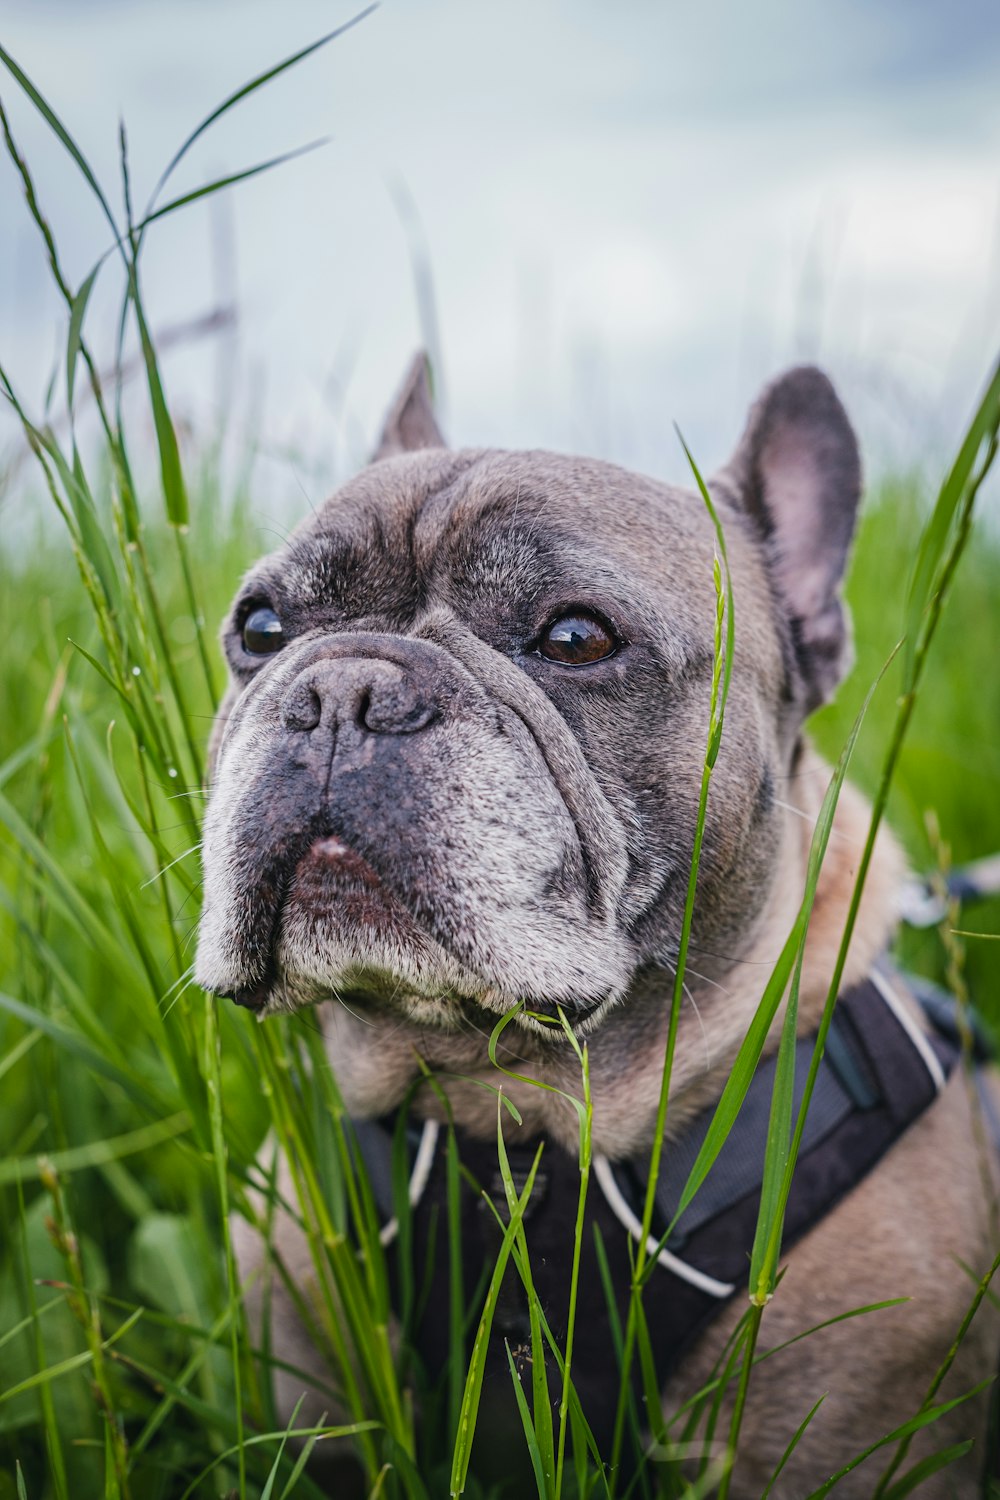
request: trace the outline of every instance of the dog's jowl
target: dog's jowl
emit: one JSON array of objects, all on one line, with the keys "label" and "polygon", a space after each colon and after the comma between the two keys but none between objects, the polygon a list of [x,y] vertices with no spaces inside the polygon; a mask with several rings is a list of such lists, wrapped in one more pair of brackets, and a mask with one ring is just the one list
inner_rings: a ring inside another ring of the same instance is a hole
[{"label": "dog's jowl", "polygon": [[[590,1049],[594,1153],[573,1372],[588,1421],[609,1458],[618,1375],[592,1229],[602,1232],[620,1311],[628,1303],[629,1237],[639,1230],[705,756],[716,634],[715,527],[701,496],[602,463],[543,452],[449,451],[433,420],[423,360],[415,363],[372,462],[243,580],[224,631],[232,681],[217,726],[204,848],[205,903],[196,965],[200,984],[264,1016],[320,1002],[327,1050],[379,1195],[394,1118],[405,1102],[413,1141],[415,1242],[443,1189],[443,1121],[452,1116],[471,1175],[494,1192],[498,1083],[519,1110],[505,1128],[514,1166],[546,1141],[527,1232],[539,1293],[555,1333],[564,1317],[577,1189],[577,1116],[560,1091],[579,1093],[579,1060],[557,1021],[560,1013]],[[969,1118],[972,1089],[885,963],[902,860],[887,836],[875,848],[788,1211],[783,1282],[763,1318],[763,1348],[867,1303],[910,1299],[859,1319],[836,1322],[761,1364],[751,1380],[731,1494],[759,1496],[811,1403],[826,1397],[772,1493],[801,1499],[850,1458],[912,1416],[958,1327],[987,1254],[989,1213]],[[733,577],[735,645],[721,750],[711,778],[657,1202],[661,1234],[802,899],[809,843],[830,774],[802,738],[805,717],[834,692],[850,649],[840,590],[862,483],[856,441],[837,395],[819,370],[798,368],[761,393],[729,464],[709,482]],[[645,1302],[667,1415],[706,1383],[747,1302],[745,1294],[772,1082],[766,1055],[730,1145],[658,1259]],[[861,797],[845,787],[821,874],[802,970],[799,1011],[803,1076],[840,944],[869,815]],[[958,1407],[916,1437],[910,1458],[976,1436],[973,1450],[919,1493],[977,1494],[987,1420],[984,1400]],[[270,1294],[272,1348],[281,1359],[324,1380],[323,1358],[285,1286]],[[938,1399],[967,1390],[994,1369],[996,1330],[982,1314]],[[447,1293],[431,1275],[419,1348],[430,1371],[446,1357]],[[471,1292],[500,1242],[473,1203],[461,1230]],[[278,1247],[309,1308],[310,1262],[292,1216],[278,1212]],[[504,1339],[515,1348],[524,1314],[511,1268],[493,1330],[508,1393]],[[869,1497],[886,1453],[848,1475],[835,1493]],[[491,1031],[512,1010],[497,1060],[551,1089],[499,1074],[487,1054]],[[233,1227],[245,1272],[261,1261],[260,1243],[244,1223]],[[277,1381],[289,1415],[304,1383],[286,1371]]]}]

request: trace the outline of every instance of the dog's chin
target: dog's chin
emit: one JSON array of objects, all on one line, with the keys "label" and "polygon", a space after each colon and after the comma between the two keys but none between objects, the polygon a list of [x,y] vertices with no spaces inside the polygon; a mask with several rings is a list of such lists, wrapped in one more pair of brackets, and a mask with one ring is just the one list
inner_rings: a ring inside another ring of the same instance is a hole
[{"label": "dog's chin", "polygon": [[[275,952],[291,969],[320,960],[324,967],[337,952],[351,957],[348,967],[355,968],[359,959],[365,967],[378,971],[386,967],[385,959],[408,954],[423,962],[433,958],[431,941],[399,898],[389,891],[366,858],[334,836],[317,838],[296,865],[281,912],[279,929],[275,936]],[[384,981],[375,985],[378,992],[385,988]]]},{"label": "dog's chin", "polygon": [[428,1024],[458,1024],[453,1015],[459,997],[485,988],[420,927],[412,913],[386,886],[369,862],[336,836],[317,837],[291,867],[283,883],[284,894],[274,914],[267,973],[258,984],[226,991],[238,1003],[261,1017],[292,1011],[333,998],[367,1015],[419,1013]]},{"label": "dog's chin", "polygon": [[[415,915],[386,885],[366,858],[332,834],[316,838],[290,868],[279,909],[274,914],[267,973],[258,983],[230,987],[205,985],[255,1013],[259,1020],[334,999],[368,1024],[402,1020],[435,1030],[489,1029],[514,1009],[519,1028],[544,1034],[561,1025],[558,1004],[544,997],[510,992],[482,977],[452,954],[419,923]],[[593,1029],[596,1016],[607,1010],[608,996],[563,1003],[563,1010],[573,1025]]]},{"label": "dog's chin", "polygon": [[465,1024],[470,1006],[501,1013],[510,1006],[496,990],[448,953],[417,921],[404,903],[387,887],[367,859],[336,836],[316,837],[303,855],[293,861],[282,883],[285,892],[273,915],[267,970],[259,982],[234,987],[207,986],[263,1019],[276,1014],[292,1012],[333,999],[369,1023],[404,1018],[435,1029],[457,1030]]}]

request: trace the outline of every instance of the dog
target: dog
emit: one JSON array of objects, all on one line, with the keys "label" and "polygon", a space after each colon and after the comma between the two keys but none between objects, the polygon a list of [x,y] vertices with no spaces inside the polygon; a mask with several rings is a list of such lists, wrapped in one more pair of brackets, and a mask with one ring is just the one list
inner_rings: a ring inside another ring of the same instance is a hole
[{"label": "dog", "polygon": [[[706,744],[717,618],[715,528],[701,496],[594,460],[537,452],[449,450],[437,426],[423,357],[406,378],[371,462],[245,578],[222,633],[232,680],[218,716],[204,838],[204,902],[196,966],[197,983],[264,1016],[334,999],[322,1012],[326,1048],[348,1110],[358,1122],[388,1115],[410,1098],[417,1118],[455,1120],[469,1140],[496,1143],[498,1082],[522,1119],[514,1137],[577,1154],[577,1117],[559,1092],[580,1093],[579,1061],[561,1030],[542,1024],[560,1013],[589,1048],[595,1154],[609,1166],[642,1157],[652,1143]],[[845,669],[850,635],[840,592],[862,486],[857,441],[836,392],[820,370],[801,366],[773,381],[755,403],[731,460],[708,484],[725,538],[733,589],[735,641],[721,749],[711,778],[669,1102],[666,1151],[716,1104],[802,898],[809,844],[829,775],[802,732],[807,716],[831,696]],[[771,1492],[799,1500],[857,1454],[915,1414],[956,1332],[991,1253],[989,1206],[973,1142],[972,1093],[958,1068],[878,1162],[786,1251],[782,1284],[764,1314],[762,1337],[771,1348],[858,1306],[909,1298],[866,1317],[831,1323],[759,1366],[749,1385],[731,1494],[759,1496],[812,1402],[826,1396]],[[845,922],[870,813],[860,794],[844,786],[818,887],[801,972],[798,1026],[804,1038],[817,1029]],[[890,835],[879,835],[840,990],[865,984],[891,941],[904,862]],[[662,1390],[667,1414],[706,1384],[747,1302],[735,1294],[692,1339]],[[320,1382],[325,1367],[285,1286],[274,1284],[271,1305],[273,1351]],[[964,1392],[994,1371],[998,1330],[982,1309],[937,1399]],[[909,1460],[981,1434],[985,1396],[918,1432]],[[928,1497],[978,1493],[981,1441],[921,1487]],[[304,1239],[289,1215],[279,1212],[276,1239],[290,1277],[306,1288],[311,1273]],[[837,1494],[869,1497],[892,1449],[882,1450],[842,1479]],[[504,1066],[552,1088],[498,1074],[487,1053],[490,1029],[516,1010],[503,1034]],[[262,1263],[257,1234],[240,1220],[233,1232],[244,1275]],[[926,1023],[905,994],[893,1007],[916,1047]],[[304,1382],[279,1373],[279,1401],[287,1418]],[[438,1083],[414,1090],[422,1068]]]}]

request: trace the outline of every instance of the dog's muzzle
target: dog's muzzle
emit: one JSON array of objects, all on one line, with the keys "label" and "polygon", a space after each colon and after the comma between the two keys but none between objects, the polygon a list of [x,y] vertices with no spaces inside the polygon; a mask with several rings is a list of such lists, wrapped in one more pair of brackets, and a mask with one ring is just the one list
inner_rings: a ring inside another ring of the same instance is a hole
[{"label": "dog's muzzle", "polygon": [[389,1007],[420,998],[461,997],[503,1009],[522,998],[585,1010],[599,997],[620,993],[631,957],[616,927],[614,903],[625,873],[621,831],[564,720],[516,666],[466,632],[446,645],[424,636],[315,633],[292,643],[263,668],[235,705],[224,737],[205,827],[205,904],[196,973],[201,984],[257,1012],[291,1008],[336,994],[364,994]]}]

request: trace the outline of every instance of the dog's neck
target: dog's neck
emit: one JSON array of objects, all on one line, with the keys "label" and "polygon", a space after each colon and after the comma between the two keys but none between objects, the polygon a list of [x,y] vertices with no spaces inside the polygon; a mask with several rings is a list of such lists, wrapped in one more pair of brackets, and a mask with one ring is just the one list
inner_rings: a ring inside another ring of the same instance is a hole
[{"label": "dog's neck", "polygon": [[[407,1021],[366,1022],[337,1006],[330,1006],[325,1023],[328,1051],[349,1108],[355,1115],[379,1115],[399,1104],[423,1063],[436,1074],[457,1122],[474,1135],[496,1132],[498,1087],[518,1106],[526,1137],[543,1131],[576,1150],[577,1112],[556,1090],[580,1097],[580,1065],[568,1045],[534,1039],[508,1026],[496,1054],[502,1067],[551,1087],[500,1074],[488,1058],[489,1021],[458,1033],[431,1030]],[[829,779],[829,768],[807,747],[790,779],[783,844],[768,902],[738,954],[689,954],[671,1085],[668,1133],[679,1133],[693,1117],[717,1099],[801,903],[810,840]],[[641,974],[626,999],[588,1039],[595,1151],[617,1158],[641,1150],[652,1139],[659,1099],[673,979],[668,970],[658,968]],[[871,812],[861,795],[846,785],[842,791],[810,921],[800,988],[799,1029],[804,1035],[817,1026],[835,965]],[[891,834],[879,836],[841,983],[846,989],[865,975],[889,941],[895,921],[895,895],[905,867]],[[434,1089],[423,1088],[416,1097],[416,1111],[441,1117],[444,1110]]]}]

